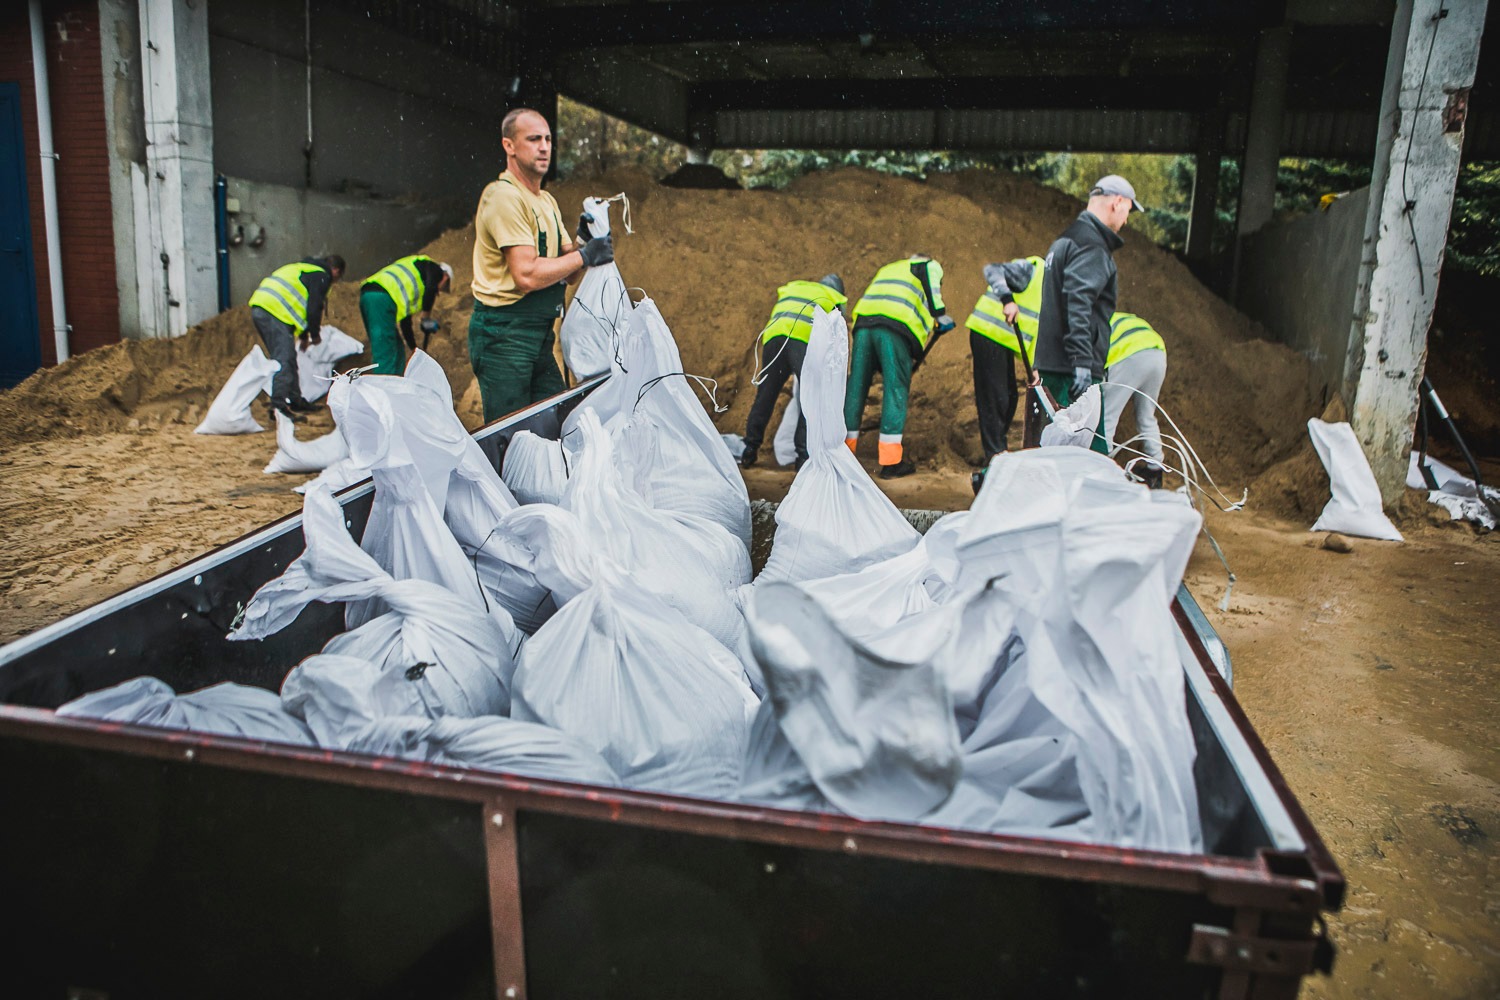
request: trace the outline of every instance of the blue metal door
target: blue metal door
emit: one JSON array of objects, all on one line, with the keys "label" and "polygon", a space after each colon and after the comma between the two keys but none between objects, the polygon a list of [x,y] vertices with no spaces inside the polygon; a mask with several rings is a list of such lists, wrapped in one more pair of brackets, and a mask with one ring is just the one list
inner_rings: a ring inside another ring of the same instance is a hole
[{"label": "blue metal door", "polygon": [[26,175],[26,155],[23,135],[19,84],[12,82],[0,82],[0,388],[10,388],[40,367],[41,357]]}]

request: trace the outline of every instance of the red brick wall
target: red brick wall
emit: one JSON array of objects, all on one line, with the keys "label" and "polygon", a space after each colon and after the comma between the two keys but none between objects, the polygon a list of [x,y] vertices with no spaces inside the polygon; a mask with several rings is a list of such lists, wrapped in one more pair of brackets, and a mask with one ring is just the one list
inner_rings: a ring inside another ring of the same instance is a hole
[{"label": "red brick wall", "polygon": [[[76,353],[120,340],[119,318],[102,67],[97,0],[44,0],[43,5],[57,174],[60,237],[71,352]],[[0,79],[20,84],[41,346],[44,365],[56,362],[50,289],[50,265],[46,249],[29,21],[25,3],[0,4]]]}]

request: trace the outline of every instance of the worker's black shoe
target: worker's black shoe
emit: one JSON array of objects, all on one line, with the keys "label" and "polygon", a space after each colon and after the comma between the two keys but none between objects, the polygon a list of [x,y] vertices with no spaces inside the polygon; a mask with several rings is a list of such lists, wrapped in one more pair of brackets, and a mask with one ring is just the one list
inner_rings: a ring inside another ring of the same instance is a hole
[{"label": "worker's black shoe", "polygon": [[1157,490],[1163,489],[1164,469],[1160,466],[1150,462],[1143,462],[1138,470],[1138,474],[1148,489]]},{"label": "worker's black shoe", "polygon": [[746,447],[741,454],[739,463],[742,468],[751,468],[756,465],[758,458],[758,448],[750,447]]},{"label": "worker's black shoe", "polygon": [[808,455],[798,455],[795,461],[794,468],[795,471],[800,471],[807,462],[808,460]]},{"label": "worker's black shoe", "polygon": [[290,400],[289,407],[293,412],[306,413],[317,412],[323,410],[323,404],[316,402],[312,402],[301,398]]},{"label": "worker's black shoe", "polygon": [[299,423],[304,422],[305,418],[293,412],[288,400],[273,399],[267,403],[271,412],[280,414],[295,423]]},{"label": "worker's black shoe", "polygon": [[880,467],[879,478],[883,479],[892,479],[907,476],[915,472],[916,468],[912,460],[903,460],[893,465],[884,465]]}]

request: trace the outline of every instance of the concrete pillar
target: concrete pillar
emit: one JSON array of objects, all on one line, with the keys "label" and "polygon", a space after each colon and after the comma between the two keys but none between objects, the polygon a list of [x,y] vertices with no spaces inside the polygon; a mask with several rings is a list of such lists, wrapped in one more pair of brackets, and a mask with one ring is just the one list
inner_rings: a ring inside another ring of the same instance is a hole
[{"label": "concrete pillar", "polygon": [[1418,403],[1418,387],[1425,366],[1427,330],[1431,324],[1461,154],[1468,95],[1474,81],[1487,0],[1457,3],[1440,0],[1400,0],[1393,23],[1361,265],[1356,293],[1344,397],[1350,405],[1351,424],[1364,447],[1387,506],[1395,505],[1403,491]]},{"label": "concrete pillar", "polygon": [[1220,179],[1220,169],[1224,143],[1224,121],[1222,113],[1212,112],[1201,116],[1197,148],[1195,154],[1195,170],[1185,254],[1189,263],[1202,264],[1211,256],[1212,242],[1217,216],[1217,195]]},{"label": "concrete pillar", "polygon": [[1290,28],[1283,26],[1263,32],[1258,44],[1251,95],[1237,219],[1238,234],[1242,236],[1254,232],[1272,219],[1291,44]]},{"label": "concrete pillar", "polygon": [[141,59],[147,166],[135,174],[133,191],[136,213],[136,263],[142,333],[147,336],[180,336],[189,327],[218,313],[213,202],[213,137],[210,88],[207,4],[190,0],[139,0]]}]

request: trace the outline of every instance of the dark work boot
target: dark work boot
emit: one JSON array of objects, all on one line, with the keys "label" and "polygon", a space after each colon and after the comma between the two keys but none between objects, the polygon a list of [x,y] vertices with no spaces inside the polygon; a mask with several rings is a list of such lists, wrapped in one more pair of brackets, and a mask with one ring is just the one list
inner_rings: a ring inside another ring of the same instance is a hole
[{"label": "dark work boot", "polygon": [[306,413],[318,412],[323,409],[323,404],[318,402],[311,402],[305,399],[299,397],[294,399],[289,402],[289,407],[293,412]]},{"label": "dark work boot", "polygon": [[879,478],[883,480],[899,478],[913,474],[917,469],[911,460],[904,459],[893,465],[880,466]]},{"label": "dark work boot", "polygon": [[1144,484],[1151,490],[1163,489],[1164,469],[1160,466],[1148,461],[1142,464],[1138,472]]},{"label": "dark work boot", "polygon": [[751,468],[756,465],[758,458],[758,447],[747,447],[743,450],[739,463],[742,468]]},{"label": "dark work boot", "polygon": [[303,423],[305,418],[293,411],[289,400],[281,399],[271,399],[268,403],[269,409],[274,413],[278,413],[295,423]]}]

